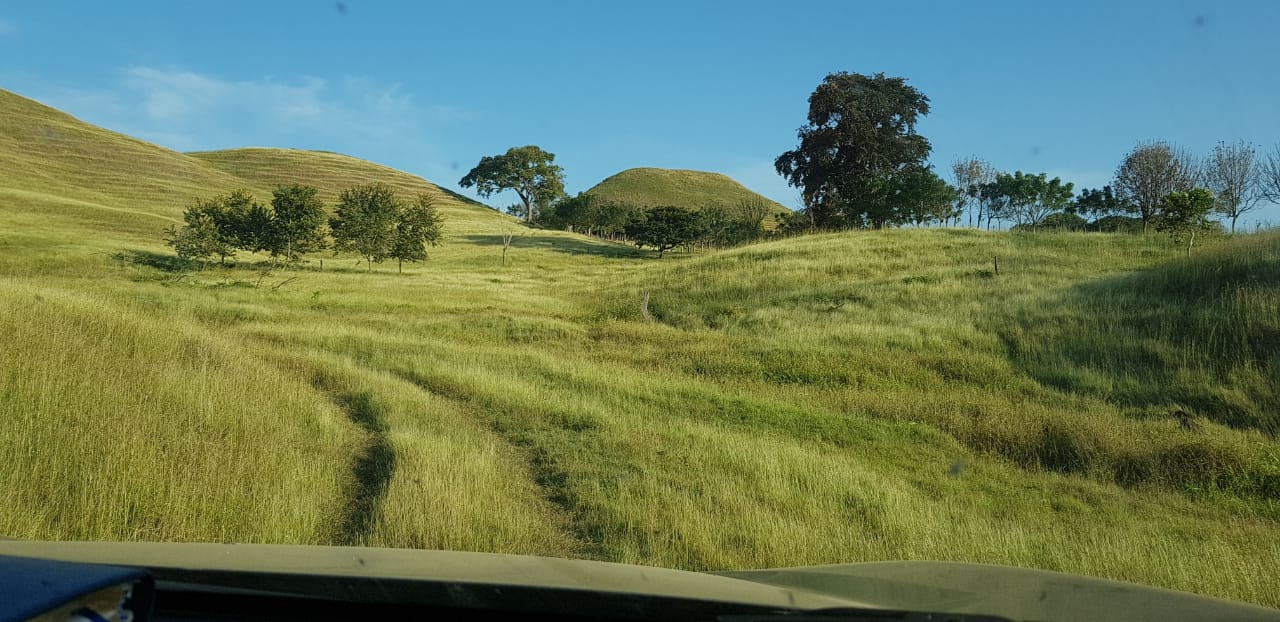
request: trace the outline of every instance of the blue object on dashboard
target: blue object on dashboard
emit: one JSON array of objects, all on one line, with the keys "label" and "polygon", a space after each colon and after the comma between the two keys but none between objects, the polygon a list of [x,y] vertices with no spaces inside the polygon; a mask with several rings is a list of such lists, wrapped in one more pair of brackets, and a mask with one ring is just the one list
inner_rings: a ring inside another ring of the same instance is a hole
[{"label": "blue object on dashboard", "polygon": [[107,620],[126,622],[146,622],[153,595],[153,584],[147,573],[140,569],[116,566],[76,563],[0,555],[0,621],[20,621],[65,609],[66,619]]}]

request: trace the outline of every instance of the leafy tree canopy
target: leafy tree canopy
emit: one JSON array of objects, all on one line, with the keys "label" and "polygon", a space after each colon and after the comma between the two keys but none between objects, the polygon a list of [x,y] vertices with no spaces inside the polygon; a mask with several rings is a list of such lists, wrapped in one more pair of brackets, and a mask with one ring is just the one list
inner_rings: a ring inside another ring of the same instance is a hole
[{"label": "leafy tree canopy", "polygon": [[1156,224],[1156,230],[1169,234],[1175,242],[1187,241],[1188,255],[1197,237],[1211,232],[1218,228],[1217,224],[1209,220],[1208,216],[1215,206],[1215,198],[1212,192],[1203,188],[1194,188],[1189,191],[1168,193],[1160,202],[1160,217]]},{"label": "leafy tree canopy", "polygon": [[1144,233],[1149,224],[1159,216],[1161,203],[1168,194],[1175,192],[1189,192],[1196,184],[1196,165],[1186,153],[1163,142],[1148,142],[1139,144],[1127,154],[1117,170],[1113,187],[1118,199],[1142,220]]},{"label": "leafy tree canopy", "polygon": [[650,209],[643,217],[635,219],[626,228],[626,232],[635,242],[637,246],[647,246],[657,249],[661,259],[665,251],[692,242],[703,235],[702,218],[697,212],[671,206],[663,206]]},{"label": "leafy tree canopy", "polygon": [[793,186],[801,188],[806,210],[814,226],[823,230],[865,226],[874,219],[872,212],[880,208],[887,179],[913,169],[922,169],[931,149],[929,142],[914,130],[918,119],[929,112],[929,99],[902,78],[841,72],[828,75],[809,98],[808,124],[798,130],[799,146],[775,159],[775,168]]},{"label": "leafy tree canopy", "polygon": [[273,257],[282,257],[288,261],[297,261],[303,254],[323,249],[326,245],[324,228],[325,222],[325,208],[318,196],[316,188],[302,185],[279,186],[273,193],[271,220],[265,246]]},{"label": "leafy tree canopy", "polygon": [[372,262],[381,262],[391,255],[395,241],[395,227],[402,207],[392,188],[382,183],[373,183],[352,187],[342,192],[336,209],[329,222],[333,237],[335,250],[354,252],[365,258],[370,272]]},{"label": "leafy tree canopy", "polygon": [[464,188],[474,187],[481,196],[487,197],[504,190],[513,190],[519,197],[523,205],[525,221],[532,222],[538,209],[549,206],[564,193],[564,177],[562,167],[554,164],[555,155],[532,145],[510,148],[505,154],[496,156],[484,156],[477,165],[460,180],[459,184]]},{"label": "leafy tree canopy", "polygon": [[418,195],[413,203],[403,208],[399,215],[395,228],[395,234],[389,256],[396,258],[398,262],[398,271],[402,271],[402,265],[404,261],[414,262],[425,261],[427,257],[426,246],[438,246],[442,233],[443,218],[436,207],[434,197],[425,193]]}]

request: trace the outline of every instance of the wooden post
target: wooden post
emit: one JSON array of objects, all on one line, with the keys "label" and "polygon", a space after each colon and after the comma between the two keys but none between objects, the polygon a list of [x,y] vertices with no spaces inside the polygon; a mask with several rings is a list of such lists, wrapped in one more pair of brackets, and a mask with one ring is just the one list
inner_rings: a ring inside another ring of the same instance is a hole
[{"label": "wooden post", "polygon": [[648,291],[644,291],[642,297],[641,310],[642,314],[646,321],[652,322],[653,321],[649,311],[649,303],[650,295]]},{"label": "wooden post", "polygon": [[994,275],[999,276],[999,271],[998,256],[993,256]]}]

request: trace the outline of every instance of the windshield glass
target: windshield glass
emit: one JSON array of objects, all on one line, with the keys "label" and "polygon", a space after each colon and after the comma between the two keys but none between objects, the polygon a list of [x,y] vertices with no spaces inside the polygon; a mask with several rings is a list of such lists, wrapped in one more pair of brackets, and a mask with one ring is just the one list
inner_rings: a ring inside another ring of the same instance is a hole
[{"label": "windshield glass", "polygon": [[1275,68],[1280,5],[1269,3],[949,3],[908,8],[847,3],[344,2],[5,3],[0,14],[0,348],[0,536],[20,539],[314,544],[528,554],[710,572],[894,560],[961,561],[1055,570],[1280,607],[1280,122]]}]

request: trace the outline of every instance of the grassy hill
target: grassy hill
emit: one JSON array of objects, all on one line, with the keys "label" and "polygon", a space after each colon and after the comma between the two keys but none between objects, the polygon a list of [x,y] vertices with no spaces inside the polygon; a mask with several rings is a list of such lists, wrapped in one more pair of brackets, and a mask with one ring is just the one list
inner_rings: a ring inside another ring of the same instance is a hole
[{"label": "grassy hill", "polygon": [[713,205],[734,205],[743,201],[765,201],[775,213],[788,212],[787,208],[746,188],[728,176],[718,173],[687,170],[652,168],[633,168],[621,172],[605,179],[592,188],[588,192],[602,199],[646,207],[668,205],[696,210]]},{"label": "grassy hill", "polygon": [[[445,243],[401,276],[392,267],[354,268],[354,258],[324,255],[289,270],[243,255],[234,266],[183,273],[147,219],[169,223],[181,209],[168,196],[246,186],[268,192],[282,169],[332,192],[348,180],[384,174],[377,166],[334,155],[257,149],[185,156],[85,125],[12,96],[1,110],[0,160],[34,170],[53,165],[66,169],[41,181],[0,172],[0,536],[60,539],[310,542],[548,554],[708,570],[907,558],[965,560],[1071,571],[1280,606],[1280,443],[1277,442],[1276,335],[1280,335],[1280,233],[1242,235],[1189,257],[1163,238],[1111,234],[1019,234],[945,229],[823,234],[659,261],[635,250],[565,233],[524,229],[491,210],[453,202]],[[109,160],[63,155],[63,151],[25,150],[30,126],[57,121],[75,130],[66,155],[127,144],[139,157],[189,167],[190,177],[137,171]],[[426,181],[385,172],[402,189],[431,188]],[[505,266],[499,233],[515,233]],[[640,313],[647,292],[653,322]]]},{"label": "grassy hill", "polygon": [[403,196],[408,197],[424,192],[439,196],[445,216],[457,225],[464,223],[471,226],[493,225],[496,221],[493,211],[469,198],[433,184],[422,178],[385,166],[348,156],[328,152],[270,148],[245,148],[205,152],[194,152],[187,155],[212,167],[249,183],[252,187],[270,189],[284,184],[299,183],[318,187],[322,200],[333,204],[342,190],[360,184],[376,181],[390,185]]}]

